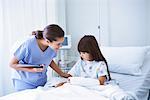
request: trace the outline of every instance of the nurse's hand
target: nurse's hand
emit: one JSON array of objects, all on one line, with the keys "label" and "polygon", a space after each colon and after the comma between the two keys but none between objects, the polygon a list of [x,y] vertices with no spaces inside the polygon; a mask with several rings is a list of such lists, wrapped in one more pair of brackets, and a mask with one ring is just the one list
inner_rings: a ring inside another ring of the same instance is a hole
[{"label": "nurse's hand", "polygon": [[33,68],[32,71],[35,72],[43,72],[44,70],[44,68]]},{"label": "nurse's hand", "polygon": [[35,72],[43,72],[44,70],[44,66],[46,65],[42,64],[41,64],[39,68],[34,68],[32,69],[34,73]]},{"label": "nurse's hand", "polygon": [[66,78],[71,77],[73,77],[69,74],[65,73],[64,72],[61,76]]},{"label": "nurse's hand", "polygon": [[60,82],[62,83],[55,84],[57,85],[53,87],[59,87],[68,82]]}]

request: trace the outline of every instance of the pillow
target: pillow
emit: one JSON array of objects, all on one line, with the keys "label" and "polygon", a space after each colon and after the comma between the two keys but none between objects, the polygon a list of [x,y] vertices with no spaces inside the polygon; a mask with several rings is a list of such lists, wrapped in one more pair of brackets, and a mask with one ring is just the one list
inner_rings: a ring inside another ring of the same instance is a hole
[{"label": "pillow", "polygon": [[109,67],[109,70],[112,72],[120,73],[124,74],[135,75],[141,75],[142,73],[141,69],[146,55],[147,55],[147,53],[150,48],[147,46],[143,46],[145,47],[102,47],[100,48],[102,53],[106,59]]}]

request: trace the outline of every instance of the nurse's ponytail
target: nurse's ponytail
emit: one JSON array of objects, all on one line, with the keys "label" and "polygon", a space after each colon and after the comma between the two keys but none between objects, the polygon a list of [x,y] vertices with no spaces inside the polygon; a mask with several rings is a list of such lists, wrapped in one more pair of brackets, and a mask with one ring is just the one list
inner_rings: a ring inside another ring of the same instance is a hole
[{"label": "nurse's ponytail", "polygon": [[38,31],[33,31],[32,34],[33,36],[34,34],[37,39],[42,39],[43,37],[43,31],[37,30]]}]

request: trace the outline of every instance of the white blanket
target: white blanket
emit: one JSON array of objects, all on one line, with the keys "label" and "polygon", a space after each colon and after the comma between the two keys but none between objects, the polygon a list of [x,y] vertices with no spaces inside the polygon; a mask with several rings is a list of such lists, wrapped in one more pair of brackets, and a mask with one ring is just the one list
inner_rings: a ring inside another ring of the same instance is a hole
[{"label": "white blanket", "polygon": [[70,84],[75,85],[81,86],[91,90],[91,91],[94,90],[98,91],[100,95],[101,95],[110,99],[111,100],[137,100],[137,97],[135,96],[136,95],[130,92],[126,92],[123,90],[117,85],[113,83],[114,84],[103,85],[99,85],[99,81],[96,79],[87,78],[79,77],[70,77]]},{"label": "white blanket", "polygon": [[0,100],[36,100],[38,94],[39,94],[44,91],[40,90],[41,89],[28,89],[30,90],[26,90],[18,92],[16,92],[11,94],[5,95],[7,96],[0,97]]},{"label": "white blanket", "polygon": [[81,78],[71,78],[70,81],[70,83],[65,83],[64,85],[57,88],[46,89],[40,88],[29,90],[27,90],[15,93],[2,97],[0,97],[0,100],[137,100],[137,99],[134,95],[127,93],[121,89],[116,85],[99,85],[98,81],[97,80]]},{"label": "white blanket", "polygon": [[55,89],[52,89],[42,93],[39,96],[38,94],[38,99],[36,100],[46,100],[46,98],[54,98],[51,100],[70,100],[71,97],[71,100],[138,100],[135,97],[125,92],[117,86],[109,85],[105,86],[101,86],[97,87],[99,86],[89,88],[88,86],[88,88],[81,86],[77,85],[73,85],[69,83],[67,83],[62,86]]}]

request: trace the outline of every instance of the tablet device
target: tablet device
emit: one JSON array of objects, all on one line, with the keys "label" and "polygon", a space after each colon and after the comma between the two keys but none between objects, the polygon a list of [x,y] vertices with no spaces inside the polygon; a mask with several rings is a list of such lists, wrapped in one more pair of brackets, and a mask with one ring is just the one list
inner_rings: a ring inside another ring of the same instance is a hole
[{"label": "tablet device", "polygon": [[37,65],[25,64],[21,64],[20,66],[24,68],[43,68],[43,66]]}]

